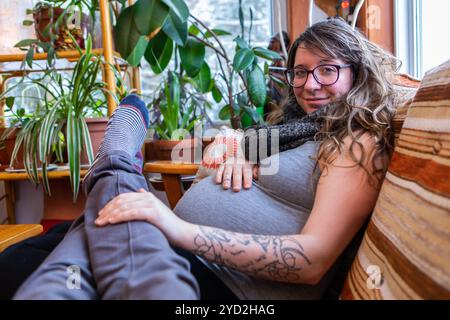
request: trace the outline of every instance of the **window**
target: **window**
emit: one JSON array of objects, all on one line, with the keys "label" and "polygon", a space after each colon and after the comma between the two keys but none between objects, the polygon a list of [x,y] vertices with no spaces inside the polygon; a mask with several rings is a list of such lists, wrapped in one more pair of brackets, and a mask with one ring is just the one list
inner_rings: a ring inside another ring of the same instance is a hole
[{"label": "window", "polygon": [[[240,27],[238,15],[239,0],[185,0],[192,15],[204,22],[210,28],[219,28],[230,32],[234,35],[240,34]],[[250,17],[249,10],[251,7],[253,11],[252,41],[252,45],[267,47],[272,34],[272,0],[246,0],[242,2],[244,16],[246,33],[248,33]],[[142,83],[142,92],[144,96],[151,96],[153,91],[161,80],[162,75],[155,75],[147,64],[143,58],[141,71]],[[233,35],[220,38],[228,52],[234,52],[234,48]],[[215,64],[214,62],[216,58],[213,52],[207,49],[207,54],[206,58],[214,73]],[[211,111],[210,118],[213,120],[218,120],[218,113],[220,106],[215,105],[216,109]]]},{"label": "window", "polygon": [[446,16],[450,10],[450,1],[446,0],[396,0],[395,4],[396,12],[396,54],[403,61],[402,71],[410,74],[421,79],[425,72],[450,59],[450,43],[446,34],[450,28],[450,19]]}]

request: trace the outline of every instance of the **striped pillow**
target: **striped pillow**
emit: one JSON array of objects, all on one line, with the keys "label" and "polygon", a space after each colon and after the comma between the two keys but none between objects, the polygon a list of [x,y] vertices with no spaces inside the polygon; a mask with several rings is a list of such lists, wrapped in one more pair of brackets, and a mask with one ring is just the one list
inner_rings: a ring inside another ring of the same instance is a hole
[{"label": "striped pillow", "polygon": [[341,299],[450,299],[450,60],[427,73],[409,109],[373,214],[341,294]]},{"label": "striped pillow", "polygon": [[407,112],[413,100],[418,88],[420,85],[420,80],[413,78],[406,74],[396,74],[393,83],[395,88],[396,94],[396,99],[395,103],[396,107],[395,116],[393,117],[392,124],[394,130],[395,140],[394,146],[397,143],[403,123],[406,117]]}]

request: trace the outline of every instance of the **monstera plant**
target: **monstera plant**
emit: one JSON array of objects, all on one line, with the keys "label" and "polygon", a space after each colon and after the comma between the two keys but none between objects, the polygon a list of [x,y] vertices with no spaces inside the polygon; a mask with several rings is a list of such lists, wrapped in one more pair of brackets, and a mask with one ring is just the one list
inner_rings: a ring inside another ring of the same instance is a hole
[{"label": "monstera plant", "polygon": [[[183,0],[139,0],[132,5],[125,8],[121,13],[114,28],[114,37],[116,48],[127,61],[134,66],[139,66],[142,58],[146,59],[155,73],[161,73],[168,66],[171,59],[180,59],[183,70],[187,75],[200,83],[203,93],[211,93],[217,104],[223,100],[225,105],[220,112],[219,117],[223,119],[230,119],[233,128],[238,128],[242,126],[241,118],[246,114],[257,123],[262,121],[262,116],[256,110],[263,107],[266,102],[267,94],[267,82],[269,75],[267,62],[260,68],[260,57],[267,60],[280,59],[278,53],[259,47],[252,47],[250,37],[244,37],[244,17],[240,0],[239,18],[242,32],[234,38],[236,45],[234,55],[230,56],[224,47],[221,37],[226,36],[232,36],[229,32],[219,29],[210,29],[200,20],[189,13],[189,9]],[[205,60],[206,50],[212,50],[216,56],[219,67],[218,77],[213,76],[209,65]]]}]

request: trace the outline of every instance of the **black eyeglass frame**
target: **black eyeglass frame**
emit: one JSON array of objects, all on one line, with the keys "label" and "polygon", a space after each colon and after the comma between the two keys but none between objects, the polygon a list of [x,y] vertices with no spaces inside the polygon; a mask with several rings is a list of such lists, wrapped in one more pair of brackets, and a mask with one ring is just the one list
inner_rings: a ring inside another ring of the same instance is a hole
[{"label": "black eyeglass frame", "polygon": [[[284,71],[284,75],[288,84],[292,87],[295,88],[300,88],[304,86],[307,82],[310,73],[311,74],[312,74],[316,82],[323,86],[329,86],[333,85],[339,80],[340,76],[340,69],[352,67],[353,69],[353,64],[340,64],[342,65],[334,64],[321,64],[323,65],[319,65],[311,70],[310,70],[303,68],[301,69],[307,72],[307,73],[304,84],[300,86],[294,86],[294,85],[290,83],[289,79],[288,74],[291,70],[300,69],[300,68],[285,69]],[[336,81],[330,84],[324,84],[319,81],[314,73],[315,70],[320,67],[324,67],[325,66],[331,66],[336,68],[338,72],[338,75]]]}]

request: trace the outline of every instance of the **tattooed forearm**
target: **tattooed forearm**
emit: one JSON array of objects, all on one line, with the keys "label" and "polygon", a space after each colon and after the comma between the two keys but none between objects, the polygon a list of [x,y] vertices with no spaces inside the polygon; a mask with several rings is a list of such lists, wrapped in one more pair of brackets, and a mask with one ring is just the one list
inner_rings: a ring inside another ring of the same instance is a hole
[{"label": "tattooed forearm", "polygon": [[192,251],[196,254],[205,258],[210,261],[230,267],[254,276],[267,278],[273,280],[287,282],[300,282],[301,278],[301,269],[312,263],[306,255],[303,246],[292,236],[273,236],[242,234],[214,228],[199,226],[199,231],[194,239]]}]

